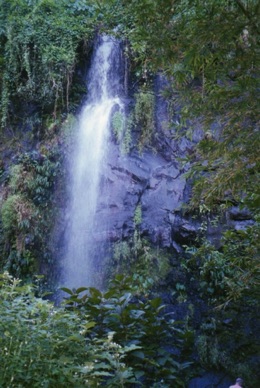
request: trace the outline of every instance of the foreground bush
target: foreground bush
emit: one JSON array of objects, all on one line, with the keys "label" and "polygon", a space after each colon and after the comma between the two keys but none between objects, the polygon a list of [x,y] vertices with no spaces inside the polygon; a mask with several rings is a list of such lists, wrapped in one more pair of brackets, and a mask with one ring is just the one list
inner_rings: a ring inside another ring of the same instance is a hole
[{"label": "foreground bush", "polygon": [[[158,298],[151,300],[133,300],[130,284],[119,276],[107,292],[103,294],[94,288],[86,289],[81,288],[74,292],[64,288],[69,295],[63,307],[55,308],[51,302],[35,297],[35,287],[26,285],[22,285],[20,281],[5,273],[0,277],[0,295],[1,299],[0,310],[1,317],[0,326],[0,386],[7,387],[95,387],[100,385],[111,387],[140,386],[161,387],[184,387],[188,372],[189,362],[180,362],[186,334],[171,321],[160,315],[163,308]],[[80,296],[83,291],[89,292]]]}]

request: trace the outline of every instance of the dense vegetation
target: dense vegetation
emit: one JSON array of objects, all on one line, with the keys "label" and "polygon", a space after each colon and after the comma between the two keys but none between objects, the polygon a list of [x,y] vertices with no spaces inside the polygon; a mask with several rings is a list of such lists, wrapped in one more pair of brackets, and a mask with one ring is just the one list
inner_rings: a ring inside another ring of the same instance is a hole
[{"label": "dense vegetation", "polygon": [[[181,121],[168,123],[183,137],[186,133],[187,124],[197,119],[205,130],[205,135],[189,158],[192,168],[188,177],[193,185],[193,191],[186,212],[196,215],[201,222],[200,235],[195,243],[186,247],[186,254],[181,257],[180,278],[189,280],[171,285],[179,303],[189,300],[189,292],[198,291],[200,298],[212,308],[197,332],[194,328],[194,305],[190,304],[190,311],[181,329],[158,313],[161,309],[159,299],[142,299],[139,288],[133,291],[128,284],[112,288],[104,295],[97,290],[90,290],[89,297],[81,297],[69,290],[69,303],[61,309],[54,309],[50,303],[35,297],[33,289],[6,275],[1,280],[1,302],[1,384],[7,386],[41,386],[43,369],[46,374],[45,386],[84,386],[96,386],[100,383],[110,386],[122,386],[139,383],[167,387],[173,378],[175,386],[184,386],[189,376],[189,353],[193,348],[191,331],[195,331],[196,365],[206,369],[230,370],[231,374],[242,373],[250,387],[257,383],[256,364],[257,345],[246,332],[247,323],[256,317],[259,306],[259,124],[260,2],[256,0],[164,0],[160,1],[72,0],[0,0],[0,24],[1,154],[9,147],[16,156],[10,161],[8,155],[0,164],[1,196],[1,269],[27,280],[43,266],[54,265],[47,249],[52,221],[57,211],[53,191],[63,173],[60,146],[66,150],[72,117],[84,94],[79,80],[84,59],[90,52],[95,34],[100,31],[116,34],[125,41],[130,73],[136,84],[135,107],[128,119],[129,123],[123,151],[128,152],[131,141],[130,125],[141,125],[142,132],[136,145],[140,152],[151,143],[154,127],[151,112],[154,108],[152,80],[157,71],[168,78],[167,100],[170,106],[181,106]],[[252,224],[242,230],[226,230],[218,247],[207,240],[207,227],[222,221],[228,208],[234,204],[251,216]],[[136,234],[131,249],[126,248],[127,255],[138,255],[150,265],[147,243],[140,240],[136,213]],[[149,271],[145,263],[133,273],[134,279],[144,279]],[[19,152],[25,140],[38,145],[38,151]],[[120,116],[114,116],[115,135],[120,138]],[[156,329],[160,331],[159,343],[152,340]],[[29,332],[34,341],[25,342]],[[173,348],[166,348],[169,337]],[[149,283],[144,292],[150,293]],[[240,325],[231,326],[237,319]]]},{"label": "dense vegetation", "polygon": [[[103,293],[91,287],[86,295],[80,296],[87,288],[81,288],[75,291],[64,289],[69,296],[62,307],[56,308],[49,302],[34,296],[36,288],[28,285],[22,286],[18,280],[5,273],[1,276],[0,289],[2,303],[0,307],[1,317],[1,347],[0,351],[1,369],[0,386],[27,387],[67,387],[71,385],[78,387],[96,387],[101,385],[111,387],[137,386],[164,387],[169,386],[184,387],[190,373],[189,369],[191,362],[187,361],[188,356],[186,345],[191,333],[182,329],[171,319],[167,319],[163,313],[164,307],[159,298],[149,299],[145,298],[133,300],[133,289],[129,280],[124,280],[122,276],[118,276],[107,292]],[[187,369],[187,373],[182,373]]]}]

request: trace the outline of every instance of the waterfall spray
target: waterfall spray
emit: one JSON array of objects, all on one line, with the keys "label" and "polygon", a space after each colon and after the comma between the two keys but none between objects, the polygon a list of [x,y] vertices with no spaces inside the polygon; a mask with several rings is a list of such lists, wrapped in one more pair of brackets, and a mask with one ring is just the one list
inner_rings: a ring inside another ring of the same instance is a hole
[{"label": "waterfall spray", "polygon": [[62,272],[62,281],[68,287],[91,286],[95,285],[95,265],[92,255],[92,249],[95,244],[93,237],[95,232],[96,212],[100,198],[100,180],[108,149],[111,114],[116,106],[123,107],[120,98],[120,74],[118,70],[120,53],[119,43],[110,37],[102,36],[94,52],[91,67],[87,78],[88,98],[79,117],[78,131],[74,155],[70,164],[70,203],[68,211],[68,224],[66,236],[66,249]]}]

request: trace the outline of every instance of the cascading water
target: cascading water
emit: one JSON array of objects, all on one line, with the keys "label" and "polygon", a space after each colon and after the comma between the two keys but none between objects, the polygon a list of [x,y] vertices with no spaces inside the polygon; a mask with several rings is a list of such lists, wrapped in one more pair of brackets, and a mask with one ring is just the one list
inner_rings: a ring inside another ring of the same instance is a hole
[{"label": "cascading water", "polygon": [[68,214],[68,226],[66,236],[66,249],[62,272],[62,281],[67,287],[76,288],[80,286],[95,286],[95,263],[93,262],[92,249],[95,244],[94,237],[97,219],[96,213],[100,197],[100,181],[108,149],[109,132],[111,113],[116,106],[122,107],[119,96],[121,88],[119,67],[120,50],[119,43],[112,38],[103,35],[99,40],[97,47],[94,51],[92,63],[88,76],[88,99],[80,115],[74,156],[71,163],[70,191],[70,204]]}]

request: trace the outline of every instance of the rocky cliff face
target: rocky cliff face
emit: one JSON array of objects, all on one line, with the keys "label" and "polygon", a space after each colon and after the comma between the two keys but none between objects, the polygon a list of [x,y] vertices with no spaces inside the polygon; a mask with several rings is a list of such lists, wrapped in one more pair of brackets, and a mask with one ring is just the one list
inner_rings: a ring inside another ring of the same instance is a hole
[{"label": "rocky cliff face", "polygon": [[[100,239],[106,236],[111,241],[126,239],[133,233],[134,227],[133,217],[137,206],[141,206],[142,216],[140,228],[141,234],[149,239],[155,246],[171,248],[177,252],[181,250],[180,244],[195,237],[197,224],[181,216],[181,206],[188,201],[190,189],[184,174],[189,170],[189,165],[182,166],[179,159],[184,157],[192,151],[195,144],[204,135],[200,128],[195,130],[191,141],[184,136],[177,140],[173,140],[173,131],[165,128],[170,121],[167,109],[167,101],[160,96],[165,84],[164,80],[158,77],[156,83],[156,133],[154,134],[153,147],[140,153],[134,148],[128,155],[122,155],[112,135],[110,139],[108,164],[104,173],[100,205],[98,211],[100,220],[107,220],[102,222],[98,233]],[[106,234],[104,228],[109,228]]]},{"label": "rocky cliff face", "polygon": [[[122,155],[118,144],[111,131],[109,150],[108,163],[105,169],[102,181],[101,199],[98,210],[98,217],[99,222],[95,238],[96,241],[113,242],[131,237],[134,231],[134,216],[136,208],[140,206],[142,213],[142,218],[140,227],[141,235],[149,240],[155,247],[167,248],[176,253],[181,253],[183,244],[193,243],[197,236],[200,225],[200,221],[195,219],[190,215],[184,215],[182,210],[183,204],[188,203],[191,193],[191,185],[185,175],[190,168],[188,163],[184,164],[180,161],[195,151],[197,142],[203,138],[204,134],[198,121],[190,124],[190,128],[182,129],[182,136],[176,136],[180,118],[178,114],[179,106],[174,106],[175,114],[171,116],[168,111],[167,99],[162,97],[163,91],[167,86],[167,82],[159,75],[155,83],[156,106],[155,111],[156,130],[153,139],[152,147],[146,149],[140,154],[134,146],[129,154]],[[253,222],[249,213],[241,210],[235,205],[227,214],[224,223],[236,229],[242,229]],[[223,225],[216,228],[208,227],[208,236],[212,242],[218,243]],[[185,133],[192,133],[192,138]]]}]

